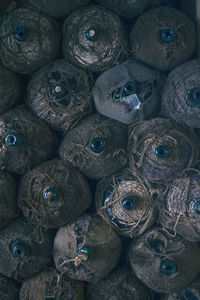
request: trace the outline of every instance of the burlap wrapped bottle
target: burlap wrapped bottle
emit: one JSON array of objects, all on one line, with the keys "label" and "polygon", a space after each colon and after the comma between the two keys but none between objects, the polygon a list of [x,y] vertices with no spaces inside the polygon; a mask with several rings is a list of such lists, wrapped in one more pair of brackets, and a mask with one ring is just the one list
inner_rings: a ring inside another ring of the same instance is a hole
[{"label": "burlap wrapped bottle", "polygon": [[192,241],[200,241],[200,177],[200,172],[197,171],[199,174],[188,175],[184,177],[179,179],[175,179],[168,188],[166,196],[160,204],[160,208],[159,221],[163,228],[167,231],[170,236],[174,236],[177,234],[181,235],[185,239]]},{"label": "burlap wrapped bottle", "polygon": [[133,238],[134,237],[143,234],[150,226],[154,224],[157,218],[157,208],[153,196],[154,192],[150,185],[139,177],[134,175],[134,173],[127,170],[122,170],[122,171],[102,179],[97,183],[95,198],[96,206],[98,214],[108,223],[116,229],[119,234]]},{"label": "burlap wrapped bottle", "polygon": [[62,49],[64,57],[73,64],[88,70],[95,72],[101,72],[112,67],[122,61],[127,50],[127,39],[124,27],[118,16],[102,7],[95,5],[90,5],[87,7],[81,8],[73,12],[65,21],[63,25],[63,34]]},{"label": "burlap wrapped bottle", "polygon": [[46,269],[46,270],[31,278],[24,281],[20,290],[20,300],[84,300],[84,288],[83,283],[78,281],[74,281],[70,279],[64,274],[61,276],[56,270],[52,269]]},{"label": "burlap wrapped bottle", "polygon": [[200,249],[198,245],[185,240],[181,237],[177,235],[176,237],[172,238],[160,228],[155,226],[150,229],[142,236],[137,239],[132,241],[129,251],[129,257],[131,266],[136,275],[146,286],[159,293],[173,293],[181,290],[188,286],[196,277],[200,270]]},{"label": "burlap wrapped bottle", "polygon": [[4,227],[20,214],[17,204],[16,198],[17,196],[17,185],[15,180],[13,176],[10,174],[4,171],[0,171],[0,228]]},{"label": "burlap wrapped bottle", "polygon": [[136,276],[131,272],[124,269],[119,269],[111,273],[105,278],[100,281],[96,283],[90,284],[87,290],[86,295],[86,300],[112,300],[110,299],[117,300],[123,300],[121,299],[128,300],[154,300],[153,293],[145,286],[144,286],[142,282],[138,280]]},{"label": "burlap wrapped bottle", "polygon": [[131,49],[133,57],[154,68],[163,71],[169,71],[190,58],[195,50],[196,40],[195,25],[187,16],[180,11],[171,7],[163,7],[165,6],[151,9],[139,17],[134,24],[130,34]]},{"label": "burlap wrapped bottle", "polygon": [[30,3],[35,6],[49,15],[53,17],[60,18],[62,18],[70,14],[75,10],[83,6],[87,5],[92,1],[90,0],[77,0],[73,1],[69,0],[29,0]]},{"label": "burlap wrapped bottle", "polygon": [[76,280],[80,280],[90,282],[97,282],[107,275],[117,265],[121,252],[121,240],[115,232],[102,218],[95,216],[83,215],[74,222],[59,229],[54,240],[54,247],[53,251],[55,264],[58,271],[64,273],[69,277]]},{"label": "burlap wrapped bottle", "polygon": [[10,277],[20,282],[42,271],[46,267],[52,264],[52,250],[53,238],[51,232],[47,231],[43,232],[43,240],[39,244],[37,241],[37,232],[34,226],[33,226],[24,219],[20,218],[10,224],[5,228],[0,230],[0,254],[2,258],[0,261],[0,273],[8,277]]},{"label": "burlap wrapped bottle", "polygon": [[30,108],[41,118],[48,122],[54,129],[61,130],[66,132],[70,128],[78,123],[77,122],[92,112],[92,100],[90,92],[93,83],[93,79],[91,74],[80,69],[74,67],[65,60],[61,59],[53,62],[44,67],[34,74],[29,83],[27,89],[27,101]]},{"label": "burlap wrapped bottle", "polygon": [[200,128],[200,120],[199,116],[200,112],[200,83],[199,85],[200,77],[200,59],[195,59],[181,65],[176,68],[168,75],[163,91],[161,99],[161,115],[171,118],[180,123],[189,127]]},{"label": "burlap wrapped bottle", "polygon": [[116,120],[125,124],[129,124],[149,118],[155,114],[160,96],[161,83],[162,83],[160,72],[149,68],[141,63],[133,60],[126,60],[123,64],[114,67],[100,75],[97,80],[93,88],[92,92],[94,99],[96,110],[101,114]]},{"label": "burlap wrapped bottle", "polygon": [[90,205],[92,195],[88,184],[82,174],[68,162],[64,162],[58,159],[48,161],[43,163],[24,175],[20,182],[18,194],[18,204],[27,220],[42,228],[58,228],[72,221],[80,216]]},{"label": "burlap wrapped bottle", "polygon": [[55,149],[57,143],[57,139],[55,135],[42,120],[38,119],[24,104],[13,109],[7,111],[0,116],[0,136],[1,141],[0,148],[0,167],[10,172],[16,173],[22,175],[43,161],[49,159],[52,155]]},{"label": "burlap wrapped bottle", "polygon": [[0,114],[2,114],[2,113],[16,104],[21,94],[21,87],[20,80],[17,74],[14,73],[8,69],[1,65],[0,66],[0,93],[1,97],[0,106]]},{"label": "burlap wrapped bottle", "polygon": [[130,168],[138,174],[151,182],[162,183],[170,182],[176,177],[181,177],[185,169],[195,165],[197,159],[199,154],[199,141],[193,130],[183,127],[171,119],[165,118],[155,118],[150,120],[134,124],[130,127],[129,142],[129,154]]},{"label": "burlap wrapped bottle", "polygon": [[56,57],[58,53],[60,45],[60,38],[59,25],[54,19],[32,7],[25,6],[18,8],[14,7],[7,13],[3,16],[0,25],[0,36],[1,40],[0,49],[0,58],[3,65],[17,73],[24,74],[30,73],[38,69]]},{"label": "burlap wrapped bottle", "polygon": [[62,159],[70,161],[74,166],[78,168],[88,177],[92,179],[96,179],[113,174],[115,172],[123,168],[127,165],[127,157],[126,153],[127,139],[127,127],[124,125],[118,122],[102,116],[96,113],[84,120],[78,125],[67,133],[60,145],[59,152]]},{"label": "burlap wrapped bottle", "polygon": [[20,288],[20,284],[17,282],[11,279],[0,274],[0,299],[3,300],[18,300]]}]

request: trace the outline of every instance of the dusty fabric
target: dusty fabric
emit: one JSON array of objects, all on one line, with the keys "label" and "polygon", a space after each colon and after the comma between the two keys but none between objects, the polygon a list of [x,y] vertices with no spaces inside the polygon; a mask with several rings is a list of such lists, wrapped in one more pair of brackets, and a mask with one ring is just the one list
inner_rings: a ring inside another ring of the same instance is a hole
[{"label": "dusty fabric", "polygon": [[111,273],[105,278],[95,284],[90,284],[87,290],[86,295],[86,300],[121,300],[153,300],[153,293],[139,281],[135,275],[131,272],[129,272],[125,269],[119,269]]},{"label": "dusty fabric", "polygon": [[96,188],[95,198],[96,208],[99,215],[107,222],[115,228],[119,234],[133,238],[134,237],[143,234],[150,226],[154,224],[157,218],[157,208],[153,196],[153,191],[149,184],[128,170],[124,170],[115,174],[114,174],[99,181]]},{"label": "dusty fabric", "polygon": [[84,288],[83,283],[69,279],[64,273],[62,276],[54,269],[48,269],[25,281],[22,286],[20,290],[20,300],[73,300],[84,300]]},{"label": "dusty fabric", "polygon": [[199,173],[195,174],[179,179],[175,179],[169,187],[167,192],[166,197],[160,204],[160,208],[159,221],[163,228],[167,230],[168,234],[173,236],[177,234],[181,235],[185,239],[192,241],[200,241],[200,183],[200,172],[196,171]]},{"label": "dusty fabric", "polygon": [[189,127],[200,128],[200,87],[199,83],[200,79],[200,59],[195,59],[181,65],[176,68],[169,74],[163,89],[161,100],[161,115],[169,117],[177,122]]},{"label": "dusty fabric", "polygon": [[21,180],[18,193],[18,204],[27,220],[35,224],[36,226],[48,228],[58,228],[72,221],[77,218],[90,206],[92,195],[88,184],[81,173],[69,163],[60,160],[57,159],[45,162],[26,174]]},{"label": "dusty fabric", "polygon": [[60,18],[64,17],[68,15],[73,11],[83,6],[87,5],[92,1],[90,0],[73,0],[75,1],[67,0],[29,0],[30,3],[35,6],[49,15],[53,17]]},{"label": "dusty fabric", "polygon": [[101,72],[110,68],[122,61],[127,50],[127,40],[124,28],[118,16],[102,7],[93,5],[77,10],[66,19],[63,25],[63,34],[62,49],[64,57],[69,60],[73,64],[95,72]]},{"label": "dusty fabric", "polygon": [[42,271],[46,267],[52,263],[52,237],[51,233],[47,231],[43,232],[43,242],[41,243],[36,242],[36,228],[22,218],[13,222],[5,228],[0,230],[0,254],[3,259],[0,262],[0,273],[6,276],[14,279],[21,282],[25,279],[30,277]]},{"label": "dusty fabric", "polygon": [[0,57],[2,64],[15,72],[23,74],[28,74],[38,69],[56,57],[58,53],[60,45],[60,36],[58,23],[52,18],[33,8],[34,7],[26,7],[14,8],[3,16],[0,21]]},{"label": "dusty fabric", "polygon": [[74,222],[66,226],[60,228],[57,233],[54,242],[54,247],[53,251],[55,264],[58,271],[64,273],[69,277],[73,279],[91,282],[97,282],[107,275],[117,265],[121,251],[121,240],[115,232],[104,220],[97,216],[84,215]]},{"label": "dusty fabric", "polygon": [[1,274],[0,275],[0,299],[3,300],[18,300],[19,293],[20,287],[19,283],[11,279],[6,277]]},{"label": "dusty fabric", "polygon": [[36,117],[25,105],[23,105],[7,111],[0,116],[0,138],[1,142],[0,149],[0,167],[10,172],[16,173],[22,175],[40,163],[50,158],[54,152],[55,148],[57,144],[57,139],[54,133],[50,131],[49,127],[41,120]]},{"label": "dusty fabric", "polygon": [[59,151],[61,158],[72,163],[76,167],[82,171],[86,176],[92,179],[100,178],[112,174],[118,170],[124,168],[127,164],[126,145],[127,147],[127,127],[119,122],[104,117],[96,113],[82,121],[79,125],[69,131],[64,138],[60,145]]},{"label": "dusty fabric", "polygon": [[179,235],[173,238],[168,236],[160,227],[152,227],[142,236],[136,240],[133,240],[130,246],[129,252],[130,264],[137,277],[147,286],[153,290],[160,293],[172,293],[186,288],[196,277],[200,270],[200,249],[198,245],[182,239]]},{"label": "dusty fabric", "polygon": [[182,177],[184,169],[191,167],[195,164],[199,154],[199,142],[197,137],[192,130],[182,126],[170,119],[164,118],[155,118],[150,120],[134,124],[130,127],[129,142],[129,154],[130,168],[138,174],[151,182],[162,183],[172,181],[176,177]]},{"label": "dusty fabric", "polygon": [[185,15],[182,12],[171,7],[166,7],[162,7],[154,8],[148,11],[139,17],[134,24],[130,35],[131,49],[133,57],[156,69],[163,71],[169,71],[190,58],[195,50],[196,42],[195,24]]},{"label": "dusty fabric", "polygon": [[139,62],[128,60],[122,64],[114,67],[100,75],[93,88],[92,92],[94,99],[96,110],[101,114],[116,120],[125,124],[130,124],[134,122],[141,121],[154,115],[158,106],[160,95],[161,86],[162,84],[160,72],[149,68]]},{"label": "dusty fabric", "polygon": [[13,176],[10,174],[4,171],[0,171],[0,228],[4,227],[5,226],[11,222],[15,218],[20,214],[19,210],[17,206],[16,195],[17,197],[17,185],[15,180]]},{"label": "dusty fabric", "polygon": [[92,98],[90,92],[93,82],[92,75],[89,73],[74,67],[66,61],[62,59],[63,60],[57,60],[44,67],[34,74],[29,83],[27,89],[27,101],[29,106],[38,116],[46,121],[55,129],[65,131],[65,132],[75,125],[83,118],[92,112]]}]

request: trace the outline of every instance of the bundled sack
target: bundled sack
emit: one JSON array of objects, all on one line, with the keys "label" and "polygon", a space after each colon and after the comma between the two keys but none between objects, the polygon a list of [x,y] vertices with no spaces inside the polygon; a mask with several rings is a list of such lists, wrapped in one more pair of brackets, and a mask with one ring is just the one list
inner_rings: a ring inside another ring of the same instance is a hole
[{"label": "bundled sack", "polygon": [[72,221],[80,216],[90,205],[92,195],[88,183],[80,172],[69,163],[56,159],[54,160],[45,162],[24,175],[19,185],[18,200],[18,204],[27,220],[39,227],[44,228],[58,228]]},{"label": "bundled sack", "polygon": [[24,104],[13,109],[7,111],[0,116],[0,137],[1,141],[0,148],[0,167],[10,172],[16,173],[22,175],[43,161],[49,159],[52,155],[55,149],[57,143],[57,139],[55,135],[42,120],[38,119]]},{"label": "bundled sack", "polygon": [[69,277],[73,279],[91,282],[97,282],[107,275],[118,263],[121,252],[121,240],[115,232],[104,220],[97,216],[83,215],[74,222],[59,229],[55,238],[53,251],[55,264],[58,271],[64,273]]},{"label": "bundled sack", "polygon": [[92,179],[96,179],[113,174],[115,172],[123,168],[127,165],[127,157],[126,153],[127,139],[127,127],[119,122],[104,117],[96,113],[84,120],[78,125],[67,133],[60,145],[59,152],[62,159],[70,162],[84,173],[88,177]]},{"label": "bundled sack", "polygon": [[105,278],[98,282],[97,283],[89,284],[86,294],[86,299],[89,300],[118,300],[126,299],[127,300],[154,300],[153,294],[148,288],[144,286],[142,282],[138,280],[136,276],[131,272],[130,272],[125,269],[119,269],[111,273]]},{"label": "bundled sack", "polygon": [[180,11],[171,7],[163,7],[165,6],[151,9],[139,17],[134,24],[130,34],[131,51],[134,58],[141,61],[149,66],[159,70],[168,72],[191,57],[196,47],[196,36],[194,23],[184,14]]},{"label": "bundled sack", "polygon": [[141,121],[154,115],[157,108],[160,97],[160,92],[162,84],[162,79],[159,71],[151,69],[139,62],[128,60],[120,65],[114,67],[100,75],[96,81],[92,91],[94,99],[96,110],[101,114],[116,120],[125,124],[130,124],[134,122]]},{"label": "bundled sack", "polygon": [[181,290],[187,287],[196,277],[200,270],[200,249],[198,245],[182,239],[179,235],[173,238],[168,236],[161,228],[155,226],[150,229],[142,236],[137,239],[132,241],[129,251],[129,256],[131,267],[136,275],[146,286],[159,293],[173,293]]},{"label": "bundled sack", "polygon": [[125,30],[118,16],[102,7],[94,5],[90,5],[90,6],[82,8],[73,12],[65,21],[63,25],[63,33],[62,50],[65,58],[75,65],[94,72],[101,72],[112,67],[122,61],[127,50],[127,40]]},{"label": "bundled sack", "polygon": [[8,277],[10,277],[20,282],[42,271],[45,267],[49,266],[52,262],[52,247],[53,241],[52,234],[48,231],[43,232],[43,241],[38,244],[36,237],[37,233],[34,226],[33,226],[22,218],[13,222],[5,228],[0,230],[0,254],[3,259],[0,262],[0,273]]},{"label": "bundled sack", "polygon": [[150,120],[134,124],[130,127],[129,142],[129,154],[130,168],[139,175],[147,179],[148,181],[158,183],[166,183],[172,181],[176,177],[182,177],[184,169],[191,167],[196,163],[199,153],[199,142],[195,133],[190,129],[181,126],[173,120],[165,118],[155,118]]},{"label": "bundled sack", "polygon": [[18,8],[14,7],[2,17],[0,24],[0,36],[1,40],[0,49],[0,58],[3,65],[17,73],[24,74],[28,74],[38,69],[52,60],[57,56],[60,46],[60,36],[59,25],[54,19],[31,7],[26,6]]},{"label": "bundled sack", "polygon": [[139,177],[134,175],[134,173],[127,170],[122,170],[122,171],[102,179],[98,183],[96,189],[95,199],[97,212],[104,220],[115,228],[120,235],[127,236],[131,238],[143,234],[150,226],[154,224],[157,218],[157,208],[153,196],[154,196],[154,192],[150,185]]},{"label": "bundled sack", "polygon": [[57,130],[65,131],[65,132],[75,125],[83,118],[92,112],[92,99],[90,91],[92,86],[93,80],[92,75],[80,69],[76,68],[67,62],[66,60],[60,59],[48,64],[33,75],[27,87],[27,102],[29,106],[39,117],[48,122],[50,126]]},{"label": "bundled sack", "polygon": [[190,127],[196,128],[200,128],[200,83],[200,59],[194,59],[183,64],[174,69],[168,76],[166,81],[164,87],[161,99],[161,115],[173,119],[177,122]]},{"label": "bundled sack", "polygon": [[18,75],[1,65],[0,66],[0,114],[1,114],[8,109],[15,105],[19,99],[21,95],[21,88],[20,79]]},{"label": "bundled sack", "polygon": [[20,284],[17,282],[11,279],[0,274],[0,299],[3,300],[18,300],[20,288]]},{"label": "bundled sack", "polygon": [[83,283],[69,279],[64,273],[62,276],[54,269],[46,269],[46,270],[31,278],[24,281],[20,290],[20,295],[19,300],[84,300],[84,290]]}]

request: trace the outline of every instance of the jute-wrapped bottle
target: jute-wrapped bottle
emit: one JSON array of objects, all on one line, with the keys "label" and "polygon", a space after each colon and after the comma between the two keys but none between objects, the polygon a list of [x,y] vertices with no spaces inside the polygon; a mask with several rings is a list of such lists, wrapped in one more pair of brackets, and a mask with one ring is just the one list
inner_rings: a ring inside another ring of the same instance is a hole
[{"label": "jute-wrapped bottle", "polygon": [[69,277],[76,280],[92,282],[97,282],[107,275],[117,265],[121,252],[121,240],[115,232],[102,218],[95,216],[84,215],[70,224],[60,228],[57,233],[54,242],[54,249],[53,249],[55,265],[59,272],[64,273]]},{"label": "jute-wrapped bottle", "polygon": [[14,280],[11,279],[0,274],[0,299],[3,300],[18,300],[20,288],[20,284]]},{"label": "jute-wrapped bottle", "polygon": [[146,286],[159,293],[173,293],[181,290],[187,287],[196,277],[200,270],[200,249],[198,245],[185,240],[181,237],[177,235],[176,237],[172,238],[164,231],[158,227],[153,227],[137,239],[132,241],[129,251],[129,256],[131,267],[136,275]]}]

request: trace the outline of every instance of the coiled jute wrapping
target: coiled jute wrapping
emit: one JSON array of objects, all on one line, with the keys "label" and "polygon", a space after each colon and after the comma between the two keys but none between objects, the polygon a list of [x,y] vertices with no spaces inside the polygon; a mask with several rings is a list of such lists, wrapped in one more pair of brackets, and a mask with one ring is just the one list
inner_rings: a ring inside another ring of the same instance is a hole
[{"label": "coiled jute wrapping", "polygon": [[45,162],[24,175],[20,182],[18,196],[18,204],[27,220],[33,223],[37,226],[47,228],[58,228],[72,221],[80,216],[90,205],[92,195],[88,184],[82,174],[68,162],[64,162],[61,160],[56,159],[54,160]]},{"label": "coiled jute wrapping", "polygon": [[171,119],[163,118],[155,118],[150,120],[135,124],[130,127],[129,142],[129,154],[130,168],[139,175],[151,182],[162,183],[171,181],[176,177],[181,177],[184,169],[191,167],[195,164],[199,154],[199,143],[197,138],[193,131],[180,125]]},{"label": "coiled jute wrapping", "polygon": [[177,234],[181,235],[185,239],[192,241],[200,241],[200,183],[200,171],[199,174],[192,175],[182,178],[174,180],[169,187],[166,197],[160,204],[159,222],[169,235],[174,236]]},{"label": "coiled jute wrapping", "polygon": [[20,81],[18,75],[14,73],[8,69],[0,65],[0,93],[1,97],[0,104],[0,114],[1,114],[5,111],[10,108],[15,104],[16,104],[19,99],[21,92],[21,86]]},{"label": "coiled jute wrapping", "polygon": [[152,300],[153,298],[152,292],[148,290],[148,288],[140,281],[137,278],[133,273],[128,271],[125,269],[119,269],[111,273],[108,276],[97,283],[93,284],[90,284],[87,290],[86,295],[86,299],[89,300],[118,300],[126,299],[127,300]]},{"label": "coiled jute wrapping", "polygon": [[35,6],[49,15],[53,17],[60,18],[64,17],[68,15],[73,11],[83,6],[87,5],[92,1],[90,0],[74,0],[76,1],[68,0],[29,0],[30,3]]},{"label": "coiled jute wrapping", "polygon": [[0,299],[3,300],[18,300],[19,295],[20,287],[19,283],[11,279],[6,277],[1,274],[0,275]]},{"label": "coiled jute wrapping", "polygon": [[60,45],[60,36],[58,23],[52,18],[33,8],[34,7],[26,7],[14,8],[0,19],[0,37],[1,41],[0,46],[0,57],[2,64],[15,72],[22,74],[28,74],[38,69],[56,57],[58,53]]},{"label": "coiled jute wrapping", "polygon": [[117,265],[121,252],[121,240],[115,232],[104,220],[97,216],[84,215],[74,222],[59,229],[54,241],[54,249],[53,249],[55,265],[59,272],[64,273],[69,277],[73,279],[91,282],[97,282],[107,275]]},{"label": "coiled jute wrapping", "polygon": [[120,235],[128,236],[132,238],[139,235],[143,234],[150,226],[154,224],[157,218],[157,208],[153,196],[153,191],[147,182],[136,176],[131,172],[127,170],[122,171],[109,177],[104,178],[97,184],[95,198],[96,206],[98,214],[108,223],[114,227]]},{"label": "coiled jute wrapping", "polygon": [[[62,49],[64,57],[73,64],[88,70],[95,72],[101,72],[116,65],[123,60],[127,49],[127,37],[123,25],[118,16],[102,7],[94,5],[90,5],[90,6],[77,10],[70,15],[65,21],[63,25],[63,34]],[[89,34],[90,38],[87,38],[87,34]]]},{"label": "coiled jute wrapping", "polygon": [[17,185],[15,180],[12,175],[4,171],[0,171],[0,228],[4,227],[20,214],[17,205],[16,197],[17,191]]},{"label": "coiled jute wrapping", "polygon": [[1,143],[0,148],[0,167],[10,172],[16,173],[22,175],[37,165],[45,160],[49,159],[52,155],[55,149],[57,143],[57,139],[54,133],[52,133],[48,127],[43,121],[39,119],[24,105],[15,108],[7,111],[0,116],[0,139]]},{"label": "coiled jute wrapping", "polygon": [[176,68],[169,74],[164,87],[161,99],[161,115],[169,117],[182,124],[187,126],[196,128],[200,128],[200,65],[200,59],[195,59],[181,65]]},{"label": "coiled jute wrapping", "polygon": [[84,300],[84,290],[83,283],[69,279],[64,273],[62,276],[54,269],[48,269],[31,278],[24,281],[20,290],[20,300],[52,300],[50,299],[59,300]]},{"label": "coiled jute wrapping", "polygon": [[82,171],[86,176],[92,179],[96,179],[113,174],[115,172],[123,168],[127,165],[127,157],[126,153],[127,139],[127,127],[124,125],[118,122],[102,116],[96,113],[82,121],[79,125],[69,131],[63,140],[60,145],[59,151],[61,158],[72,163],[76,167]]},{"label": "coiled jute wrapping", "polygon": [[190,58],[195,50],[196,42],[195,24],[185,15],[182,12],[171,7],[166,7],[162,7],[154,8],[148,11],[139,17],[134,24],[130,35],[131,49],[133,57],[156,69],[163,71],[169,71]]},{"label": "coiled jute wrapping", "polygon": [[61,59],[53,62],[44,67],[34,74],[29,83],[27,89],[27,99],[29,107],[41,118],[48,122],[54,129],[66,131],[73,126],[77,124],[79,120],[90,114],[92,111],[92,98],[90,92],[93,82],[92,75],[80,69],[76,68],[63,59]]},{"label": "coiled jute wrapping", "polygon": [[37,243],[36,238],[37,233],[34,226],[25,220],[21,218],[16,220],[0,231],[0,254],[2,258],[0,261],[0,273],[8,277],[10,277],[20,282],[27,278],[29,278],[36,274],[40,272],[46,267],[52,264],[52,245],[53,243],[52,234],[48,231],[43,232],[43,243]]},{"label": "coiled jute wrapping", "polygon": [[200,270],[200,249],[198,245],[182,239],[179,235],[173,238],[168,236],[166,232],[162,231],[162,229],[158,227],[152,227],[142,236],[137,239],[132,241],[129,251],[130,264],[137,277],[147,286],[153,290],[160,293],[171,293],[182,290],[194,280]]},{"label": "coiled jute wrapping", "polygon": [[[92,92],[94,99],[96,110],[101,114],[116,120],[125,124],[130,124],[134,122],[141,121],[154,115],[158,105],[159,97],[160,99],[161,79],[160,72],[151,69],[139,62],[128,60],[118,66],[114,67],[100,75],[93,88]],[[128,97],[123,97],[123,93],[127,91],[127,87],[132,89],[131,90]],[[122,98],[131,99],[131,103],[125,103]],[[135,104],[135,97],[137,101]]]}]

